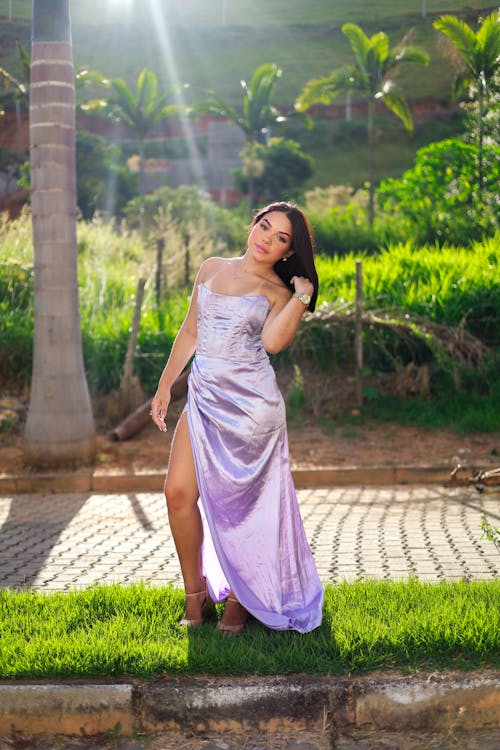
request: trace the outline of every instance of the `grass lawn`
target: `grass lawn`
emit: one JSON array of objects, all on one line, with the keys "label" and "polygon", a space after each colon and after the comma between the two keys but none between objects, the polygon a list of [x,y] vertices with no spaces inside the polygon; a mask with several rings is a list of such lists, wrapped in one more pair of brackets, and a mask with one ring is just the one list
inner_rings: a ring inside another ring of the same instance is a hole
[{"label": "grass lawn", "polygon": [[66,593],[0,590],[0,677],[9,679],[131,675],[145,678],[163,674],[222,674],[359,673],[377,669],[398,669],[402,670],[493,667],[500,666],[500,582],[461,582],[429,584],[411,580],[406,582],[367,581],[326,586],[323,625],[311,634],[271,631],[253,620],[240,638],[229,638],[216,631],[214,621],[194,630],[185,631],[177,625],[183,607],[183,592],[172,588],[102,586]]},{"label": "grass lawn", "polygon": [[[497,4],[476,0],[458,1],[426,0],[427,18],[422,18],[422,0],[338,0],[334,3],[315,0],[304,5],[303,0],[275,0],[271,3],[260,0],[216,0],[212,3],[205,0],[160,0],[156,5],[130,1],[102,3],[98,0],[76,0],[70,2],[75,64],[100,69],[106,76],[120,76],[133,82],[144,65],[155,70],[162,81],[171,82],[176,79],[190,83],[193,97],[203,96],[208,88],[216,88],[221,95],[237,102],[240,97],[239,80],[248,77],[261,62],[273,61],[283,66],[284,74],[276,89],[276,103],[291,104],[308,78],[324,75],[352,58],[349,43],[340,30],[343,23],[350,21],[360,24],[371,34],[382,29],[389,33],[392,45],[397,43],[413,28],[415,41],[427,47],[432,57],[432,73],[416,66],[406,72],[410,98],[421,96],[449,96],[452,73],[450,64],[439,41],[441,36],[432,27],[433,14],[445,12],[462,13],[472,22],[475,10],[495,9]],[[12,0],[12,23],[0,23],[0,64],[15,74],[19,68],[15,39],[29,45],[32,0]],[[0,18],[8,18],[9,2],[0,0]],[[122,49],[128,50],[124,59]]]}]

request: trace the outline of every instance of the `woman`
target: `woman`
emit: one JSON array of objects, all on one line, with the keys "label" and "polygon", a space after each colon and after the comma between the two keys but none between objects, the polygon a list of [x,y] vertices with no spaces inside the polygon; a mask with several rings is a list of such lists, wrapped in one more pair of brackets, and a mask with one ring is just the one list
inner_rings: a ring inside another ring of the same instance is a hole
[{"label": "woman", "polygon": [[235,258],[212,257],[202,263],[196,279],[188,313],[178,333],[152,403],[152,419],[163,433],[172,385],[196,351],[190,372],[187,404],[174,433],[165,488],[169,520],[182,571],[186,595],[185,615],[180,624],[196,627],[204,621],[213,602],[227,601],[218,629],[236,635],[243,630],[249,613],[271,628],[309,632],[321,623],[323,592],[303,527],[290,471],[284,404],[267,353],[277,353],[291,343],[305,310],[314,310],[318,287],[311,232],[304,214],[292,204],[278,201],[258,212],[250,228],[245,255]]}]

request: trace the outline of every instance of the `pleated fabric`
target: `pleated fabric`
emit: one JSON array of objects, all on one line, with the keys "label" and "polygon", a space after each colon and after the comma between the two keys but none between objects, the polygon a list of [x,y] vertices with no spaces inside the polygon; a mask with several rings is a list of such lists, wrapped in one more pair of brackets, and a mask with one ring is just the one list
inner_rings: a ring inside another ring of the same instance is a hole
[{"label": "pleated fabric", "polygon": [[234,296],[217,294],[201,283],[198,288],[197,318],[198,328],[197,350],[190,373],[187,405],[189,429],[200,495],[199,504],[204,525],[203,567],[213,601],[223,601],[230,589],[251,614],[270,628],[308,632],[321,624],[323,589],[305,533],[290,470],[284,401],[276,383],[275,374],[261,341],[262,328],[270,309],[266,296]]}]

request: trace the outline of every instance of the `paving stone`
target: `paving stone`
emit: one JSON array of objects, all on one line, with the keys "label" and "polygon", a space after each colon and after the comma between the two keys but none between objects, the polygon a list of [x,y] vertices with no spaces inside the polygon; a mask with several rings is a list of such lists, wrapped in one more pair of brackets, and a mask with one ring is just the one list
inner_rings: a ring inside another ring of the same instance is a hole
[{"label": "paving stone", "polygon": [[[474,490],[447,491],[433,486],[304,489],[298,491],[300,507],[321,578],[326,582],[364,578],[402,579],[414,575],[426,581],[496,579],[500,572],[500,564],[496,547],[482,536],[481,515],[497,513],[500,491],[491,491],[479,497]],[[102,495],[23,495],[0,497],[2,552],[0,556],[0,585],[52,591],[88,587],[98,581],[118,583],[146,582],[181,585],[180,570],[170,532],[162,493],[153,493],[134,493],[133,500],[125,493]]]}]

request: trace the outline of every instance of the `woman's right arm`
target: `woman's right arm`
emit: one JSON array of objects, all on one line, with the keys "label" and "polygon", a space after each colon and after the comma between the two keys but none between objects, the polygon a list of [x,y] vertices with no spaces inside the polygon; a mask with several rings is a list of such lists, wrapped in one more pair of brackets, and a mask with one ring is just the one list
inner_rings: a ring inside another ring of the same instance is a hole
[{"label": "woman's right arm", "polygon": [[177,379],[196,350],[197,336],[197,306],[198,286],[205,278],[212,261],[219,260],[211,257],[202,264],[195,280],[188,311],[174,341],[171,352],[160,378],[156,392],[151,405],[151,415],[154,422],[162,432],[166,431],[165,419],[170,401],[172,384]]}]

